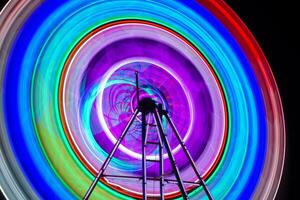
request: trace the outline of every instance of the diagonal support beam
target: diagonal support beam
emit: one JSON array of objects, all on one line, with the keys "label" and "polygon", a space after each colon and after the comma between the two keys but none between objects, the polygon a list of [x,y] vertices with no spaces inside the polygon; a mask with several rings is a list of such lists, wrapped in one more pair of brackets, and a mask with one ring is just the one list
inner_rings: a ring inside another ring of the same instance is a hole
[{"label": "diagonal support beam", "polygon": [[173,131],[183,150],[191,165],[196,175],[199,180],[201,185],[203,186],[204,190],[207,195],[209,199],[209,200],[213,200],[213,198],[208,188],[200,174],[191,156],[178,131],[176,127],[170,117],[167,113],[164,113],[164,115],[169,123]]},{"label": "diagonal support beam", "polygon": [[116,151],[122,141],[127,133],[129,129],[136,117],[139,112],[139,110],[137,107],[136,109],[132,115],[127,125],[119,138],[115,144],[109,155],[104,162],[101,167],[98,173],[93,182],[90,186],[83,199],[84,200],[90,199],[89,198],[91,194],[98,182],[101,177],[103,177],[104,172],[106,169],[108,165]]}]

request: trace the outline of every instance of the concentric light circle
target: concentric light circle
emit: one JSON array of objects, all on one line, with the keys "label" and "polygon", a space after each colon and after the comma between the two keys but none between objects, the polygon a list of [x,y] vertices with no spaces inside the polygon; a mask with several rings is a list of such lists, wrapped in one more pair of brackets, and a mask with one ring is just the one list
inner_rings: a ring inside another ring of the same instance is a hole
[{"label": "concentric light circle", "polygon": [[[69,136],[74,151],[86,166],[95,175],[115,143],[136,107],[135,71],[140,71],[141,98],[149,97],[163,104],[164,108],[168,110],[190,151],[196,159],[201,174],[206,177],[211,173],[218,162],[223,151],[227,133],[226,124],[227,117],[223,94],[219,84],[209,65],[200,53],[174,33],[157,24],[139,20],[121,20],[96,29],[86,36],[74,49],[66,63],[60,85],[63,85],[59,96],[62,97],[61,113],[65,123],[65,131]],[[120,152],[116,156],[117,160],[111,165],[113,169],[110,173],[127,176],[141,175],[141,126],[140,121],[136,120],[133,128],[129,132],[124,143],[120,145]],[[169,126],[164,123],[171,146],[179,167],[183,170],[182,177],[189,181],[195,181],[195,175],[190,173],[187,161]],[[141,196],[141,182],[130,183],[122,181],[117,185],[124,190],[130,188],[130,192]],[[158,141],[156,127],[148,129],[148,141]],[[149,164],[147,173],[151,176],[158,176],[158,164]],[[148,160],[157,158],[157,147],[151,145],[148,149]],[[173,185],[166,185],[165,190],[166,194],[178,194],[178,188]],[[166,162],[165,167],[167,178],[173,178],[170,163]],[[159,188],[156,182],[154,188],[148,192],[159,196]],[[75,116],[74,111],[79,104],[83,106]],[[148,120],[151,125],[151,115]],[[166,152],[163,157],[167,159]],[[200,139],[194,141],[195,137]]]},{"label": "concentric light circle", "polygon": [[[275,197],[281,176],[285,150],[285,134],[283,114],[279,93],[268,63],[257,43],[246,27],[231,9],[222,1],[201,1],[197,2],[168,0],[160,1],[119,0],[59,1],[21,1],[9,1],[1,14],[0,42],[1,84],[1,180],[1,186],[8,198],[15,199],[73,199],[82,198],[137,106],[137,95],[135,85],[135,73],[139,72],[140,98],[152,98],[168,111],[193,158],[214,199],[271,199]],[[141,176],[141,118],[139,114],[107,169],[106,174],[130,176]],[[142,197],[141,182],[111,178],[100,180],[90,199],[129,199]],[[162,123],[182,177],[185,181],[198,181],[168,123],[163,117]],[[191,199],[206,199],[205,193],[202,187],[186,184]],[[167,199],[180,198],[180,189],[175,184],[166,184],[164,191]],[[153,116],[147,115],[148,139],[153,142],[158,139]],[[159,197],[159,182],[148,181],[147,193],[154,197]],[[166,178],[175,179],[168,156],[164,153],[165,173]],[[147,163],[147,176],[158,176],[159,164]],[[155,159],[158,155],[158,147],[148,145],[147,158]]]}]

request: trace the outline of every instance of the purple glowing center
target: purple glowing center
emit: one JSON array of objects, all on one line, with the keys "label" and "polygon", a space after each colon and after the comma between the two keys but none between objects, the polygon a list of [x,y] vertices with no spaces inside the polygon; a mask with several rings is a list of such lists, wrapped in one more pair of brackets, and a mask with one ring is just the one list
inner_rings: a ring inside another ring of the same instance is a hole
[{"label": "purple glowing center", "polygon": [[[141,99],[149,98],[153,100],[158,104],[162,104],[163,108],[169,111],[171,115],[177,110],[180,111],[185,110],[186,116],[179,115],[175,118],[179,125],[179,129],[185,136],[192,124],[190,109],[191,105],[189,105],[186,95],[183,95],[175,101],[172,95],[175,91],[182,94],[185,94],[182,87],[173,76],[162,68],[150,63],[142,62],[133,62],[122,66],[112,73],[105,85],[102,100],[102,113],[104,117],[105,125],[109,128],[109,132],[118,137],[124,129],[130,117],[137,105],[135,78],[135,70],[140,71],[140,89],[139,91]],[[134,152],[139,155],[138,158],[141,158],[141,116],[138,115],[137,119],[130,130],[122,145],[127,149],[130,150],[116,155],[119,159],[126,159],[130,151]],[[158,141],[158,137],[153,116],[149,114],[146,119],[148,125],[147,130],[147,137],[149,141]],[[103,140],[104,133],[99,133],[95,135],[96,142],[102,147],[111,142]],[[147,154],[151,157],[156,156],[157,151],[157,147],[154,146],[147,148]],[[172,134],[169,133],[170,131],[166,125],[165,119],[163,117],[162,122],[168,137],[172,142]],[[168,89],[162,84],[162,79],[157,79],[158,75],[160,75],[168,86]],[[171,146],[175,148],[178,144],[171,142]]]},{"label": "purple glowing center", "polygon": [[[204,149],[210,136],[210,128],[212,123],[211,114],[212,107],[209,93],[201,76],[196,70],[193,70],[193,64],[189,62],[186,58],[173,49],[160,43],[150,40],[134,38],[118,41],[101,50],[94,58],[91,62],[85,78],[85,85],[87,88],[99,79],[97,74],[105,72],[102,78],[103,91],[98,95],[102,97],[95,102],[91,116],[91,125],[93,134],[96,141],[105,152],[109,152],[116,141],[124,129],[133,111],[137,107],[135,81],[135,71],[139,71],[140,93],[140,98],[150,98],[157,102],[162,104],[164,109],[168,111],[182,137],[191,150],[191,154],[195,157],[199,157]],[[119,160],[139,165],[141,157],[141,126],[140,115],[133,124],[115,156]],[[165,119],[163,118],[162,123],[175,156],[183,156],[180,146]],[[148,115],[147,120],[148,126],[147,131],[148,141],[158,141],[157,130],[155,126],[150,126],[155,124],[153,116]],[[147,150],[147,156],[153,158],[158,155],[158,147],[148,145]],[[187,163],[186,161],[179,162],[179,167],[185,167]],[[171,166],[167,163],[164,170],[171,172]],[[189,139],[193,134],[197,134],[197,140]],[[181,76],[187,77],[184,80],[180,79]],[[191,71],[187,71],[188,66],[190,66]],[[181,62],[175,62],[178,58]],[[193,110],[197,110],[196,115]],[[166,153],[163,158],[167,158]],[[198,123],[194,123],[196,119]],[[157,170],[153,170],[153,174]]]},{"label": "purple glowing center", "polygon": [[[206,175],[210,170],[214,162],[218,157],[223,143],[225,124],[224,106],[220,89],[207,63],[197,52],[178,37],[170,37],[170,33],[162,29],[140,24],[127,24],[123,26],[117,26],[97,32],[94,36],[84,43],[70,63],[66,76],[66,82],[64,88],[64,104],[66,118],[72,139],[78,147],[80,154],[94,170],[98,170],[101,166],[127,124],[137,104],[135,81],[135,71],[139,71],[140,93],[140,98],[150,98],[156,102],[161,103],[168,112],[183,139],[201,174]],[[141,175],[142,167],[141,116],[138,115],[118,149],[107,169],[106,174],[125,175]],[[197,177],[190,173],[190,165],[169,125],[163,116],[162,124],[178,167],[184,180],[196,181]],[[147,141],[158,141],[158,134],[152,114],[147,114]],[[116,179],[108,179],[111,183],[132,191],[141,192],[140,183],[136,182],[128,184]],[[164,173],[166,178],[175,179],[173,171],[165,149],[164,151]],[[147,162],[147,176],[159,176],[159,163]],[[158,146],[148,144],[146,148],[147,159],[158,159]],[[178,190],[170,185],[165,185],[166,194]],[[80,116],[74,116],[73,110],[78,107],[78,101],[80,106]],[[155,189],[154,194],[159,193]]]}]

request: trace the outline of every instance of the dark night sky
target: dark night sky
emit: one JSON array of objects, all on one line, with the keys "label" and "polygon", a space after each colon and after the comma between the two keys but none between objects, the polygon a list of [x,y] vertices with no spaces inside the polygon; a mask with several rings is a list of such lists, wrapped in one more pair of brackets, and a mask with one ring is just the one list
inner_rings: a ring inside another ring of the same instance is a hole
[{"label": "dark night sky", "polygon": [[296,67],[299,67],[299,63],[296,63],[296,46],[295,42],[296,30],[295,26],[300,22],[296,23],[296,13],[294,10],[297,5],[289,3],[292,1],[256,0],[228,0],[226,1],[242,19],[254,35],[262,48],[270,64],[279,88],[282,99],[284,110],[286,123],[287,141],[286,158],[284,171],[280,187],[276,199],[296,199],[295,189],[296,149],[296,120],[295,89],[296,83],[295,74]]},{"label": "dark night sky", "polygon": [[[296,40],[296,25],[300,25],[299,20],[296,24],[296,3],[290,3],[293,1],[261,0],[225,0],[241,18],[252,32],[261,46],[270,64],[279,88],[283,103],[286,123],[287,137],[287,151],[284,172],[278,194],[276,199],[296,199],[295,189],[296,155],[296,110],[296,103],[295,86],[300,84],[296,82],[296,67],[299,67],[299,63],[295,63],[297,58],[295,53],[297,52],[295,38]],[[0,0],[0,9],[5,4],[5,0]],[[1,195],[0,193],[0,199],[3,199]]]}]

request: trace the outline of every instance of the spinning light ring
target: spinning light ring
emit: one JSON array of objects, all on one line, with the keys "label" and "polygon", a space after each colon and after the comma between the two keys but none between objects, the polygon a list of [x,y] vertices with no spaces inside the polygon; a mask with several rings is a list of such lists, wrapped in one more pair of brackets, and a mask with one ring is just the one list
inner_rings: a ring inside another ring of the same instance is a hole
[{"label": "spinning light ring", "polygon": [[[61,103],[59,88],[64,67],[74,48],[80,44],[83,38],[97,28],[113,22],[125,20],[139,20],[163,26],[183,37],[186,44],[190,44],[206,58],[212,68],[211,74],[217,74],[214,84],[220,83],[219,94],[225,93],[226,98],[222,100],[228,111],[228,121],[224,120],[226,116],[215,111],[212,115],[214,120],[218,117],[225,122],[224,129],[218,142],[224,146],[226,141],[226,148],[214,157],[215,165],[203,170],[209,188],[216,199],[274,198],[278,187],[283,165],[285,145],[285,134],[282,108],[278,90],[266,59],[250,32],[229,7],[221,1],[186,2],[182,1],[116,1],[83,1],[77,2],[61,1],[29,2],[21,1],[9,3],[1,14],[1,58],[1,110],[1,181],[1,185],[8,198],[48,198],[71,199],[82,197],[91,182],[93,172],[74,151],[77,147],[70,145],[65,131],[59,107]],[[139,196],[139,189],[127,187],[124,183],[111,181],[107,184],[99,183],[91,198],[123,199]],[[196,199],[206,198],[201,187],[190,192],[190,196]],[[204,156],[206,152],[193,147],[189,150],[201,152],[195,159],[201,169],[199,157]],[[177,187],[168,187],[169,197],[178,196]],[[120,167],[131,172],[138,168],[128,167],[126,162],[122,162]],[[182,166],[181,173],[186,174],[186,178],[193,178],[186,167]],[[204,149],[215,148],[206,144]],[[73,112],[80,112],[79,105]],[[211,99],[215,93],[208,92]],[[192,70],[192,67],[186,67],[186,71]],[[153,194],[158,191],[154,187]],[[209,83],[205,82],[208,89]],[[105,156],[105,150],[101,150]],[[113,167],[109,171],[114,172]]]},{"label": "spinning light ring", "polygon": [[[100,148],[104,148],[109,151],[117,140],[114,134],[119,135],[128,120],[123,120],[112,127],[123,125],[123,127],[111,133],[105,119],[102,108],[103,94],[112,84],[107,84],[108,80],[114,73],[128,63],[136,63],[129,67],[128,72],[121,70],[121,75],[115,80],[113,85],[117,85],[120,80],[133,84],[135,70],[141,70],[141,82],[145,79],[153,83],[149,85],[154,88],[158,85],[158,89],[165,95],[167,100],[166,104],[173,105],[168,109],[179,129],[183,131],[182,136],[187,145],[191,149],[195,146],[204,153],[196,160],[201,173],[205,178],[211,173],[218,162],[224,149],[227,134],[226,125],[226,117],[224,105],[224,98],[220,92],[221,88],[210,66],[200,53],[196,51],[191,44],[190,50],[182,37],[159,25],[145,21],[137,20],[122,20],[107,24],[93,31],[81,41],[72,53],[64,68],[62,79],[60,97],[62,116],[66,124],[65,131],[76,153],[90,170],[95,174],[108,154],[101,155],[104,150],[99,148],[96,142],[100,143]],[[131,157],[130,162],[135,165],[128,164],[128,158],[122,158],[127,160],[127,164],[119,161],[114,163],[114,174],[122,165],[117,174],[123,174],[127,176],[135,175],[127,172],[141,172],[141,153],[135,153],[140,150],[141,144],[140,138],[141,128],[133,130],[140,140],[129,141],[129,149],[121,145],[120,150]],[[196,74],[192,76],[184,71],[186,67],[192,68],[192,63],[197,67],[205,82],[209,84],[210,96],[214,111],[219,114],[214,116],[214,122],[210,122],[209,116],[202,113],[210,113],[208,104],[204,104],[204,108],[198,105],[204,103],[197,101],[198,90],[202,96],[208,95],[204,84],[201,88],[201,81],[194,82]],[[73,125],[68,124],[68,118],[72,118],[74,109],[80,101],[88,102],[89,106],[84,105],[83,118],[77,120],[82,120],[81,124],[88,124],[83,132],[79,130],[76,119]],[[97,132],[90,129],[92,105],[95,101],[95,112],[97,112],[96,118],[99,118],[100,124]],[[106,50],[112,54],[120,52],[124,55],[110,58],[111,62],[101,58],[90,67],[90,61],[95,57],[96,53],[105,58]],[[180,166],[186,165],[183,152],[177,153],[180,148],[178,144],[172,149]],[[183,57],[179,59],[173,59],[180,55],[173,50],[165,48],[163,42],[177,50],[190,59],[191,63],[186,65]],[[184,110],[184,101],[180,101],[181,96],[186,96],[188,104],[185,113],[191,113],[190,118],[180,114]],[[147,67],[137,63],[151,63],[163,69],[157,72],[152,66]],[[201,127],[210,127],[209,123],[213,123],[209,138]],[[181,174],[187,180],[194,181],[194,177],[185,169],[186,173]],[[130,184],[131,188],[135,185],[135,189],[141,195],[139,182]],[[193,125],[194,121],[194,110],[198,111],[197,125]],[[181,126],[184,119],[188,121],[189,126],[186,130]],[[157,75],[169,81],[162,85],[162,80],[155,80]],[[154,166],[149,166],[148,175],[158,168]],[[177,89],[170,79],[171,77],[179,83]],[[174,187],[165,187],[166,194],[170,193]],[[135,48],[143,41],[142,52]],[[201,147],[201,140],[205,141],[207,148]],[[159,57],[158,49],[150,43],[158,45],[161,52]],[[191,99],[190,89],[192,88],[194,104]],[[196,150],[191,152],[194,157],[198,157]],[[193,145],[193,137],[200,137]],[[166,164],[165,169],[171,170],[170,164]],[[113,115],[107,113],[109,122]],[[119,102],[113,101],[108,108]],[[135,49],[135,51],[123,52],[128,49]],[[128,111],[123,112],[128,116],[132,115]],[[167,54],[171,55],[172,62],[168,58]],[[136,103],[130,110],[131,112],[136,107]],[[159,43],[148,39],[162,41]],[[153,133],[148,135],[150,141]],[[153,159],[155,155],[146,156]],[[94,141],[93,134],[98,138]],[[109,51],[111,45],[114,51]],[[107,134],[109,140],[104,140]],[[128,84],[125,89],[128,93]],[[88,89],[75,89],[84,87]],[[145,56],[137,58],[133,56]],[[91,96],[91,100],[85,100]],[[173,138],[171,145],[175,143]],[[158,63],[157,59],[164,64]],[[185,79],[179,78],[178,74]],[[190,140],[191,131],[193,136]],[[157,60],[148,59],[152,57]],[[175,109],[178,104],[180,108]],[[106,71],[105,67],[110,67]],[[78,94],[82,90],[82,95]],[[84,96],[82,101],[80,96]],[[196,102],[198,106],[193,106]],[[158,194],[158,189],[154,193]],[[147,86],[145,82],[143,87]],[[177,120],[178,116],[182,118]]]}]

